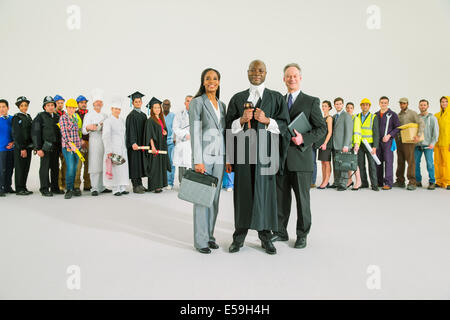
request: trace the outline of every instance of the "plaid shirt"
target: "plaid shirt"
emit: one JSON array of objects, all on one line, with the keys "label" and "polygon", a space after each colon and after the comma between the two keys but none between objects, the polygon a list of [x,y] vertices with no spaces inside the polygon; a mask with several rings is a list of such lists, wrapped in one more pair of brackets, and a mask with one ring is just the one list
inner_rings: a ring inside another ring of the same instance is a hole
[{"label": "plaid shirt", "polygon": [[71,148],[68,142],[73,142],[78,149],[81,148],[81,141],[79,133],[79,129],[77,121],[76,115],[73,115],[71,120],[68,114],[64,113],[61,117],[59,121],[61,132],[61,139],[63,148]]}]

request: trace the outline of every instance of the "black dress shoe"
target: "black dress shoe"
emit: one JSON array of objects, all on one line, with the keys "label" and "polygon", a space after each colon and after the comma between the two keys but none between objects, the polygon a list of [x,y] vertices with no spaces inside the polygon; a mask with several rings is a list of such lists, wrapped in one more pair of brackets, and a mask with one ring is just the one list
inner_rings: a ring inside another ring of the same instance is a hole
[{"label": "black dress shoe", "polygon": [[82,195],[81,190],[79,189],[74,189],[73,194],[74,196],[78,197]]},{"label": "black dress shoe", "polygon": [[333,188],[331,189],[339,188],[334,184],[331,185],[326,188]]},{"label": "black dress shoe", "polygon": [[91,189],[91,187],[87,188],[85,186],[83,190],[86,191],[90,191]]},{"label": "black dress shoe", "polygon": [[294,248],[301,249],[306,247],[307,243],[307,238],[305,237],[298,237],[295,243]]},{"label": "black dress shoe", "polygon": [[211,250],[207,247],[205,248],[198,249],[196,250],[203,254],[210,254],[211,252]]},{"label": "black dress shoe", "polygon": [[59,189],[56,189],[51,191],[53,194],[58,194],[61,195],[66,193],[64,191]]},{"label": "black dress shoe", "polygon": [[6,196],[5,192],[1,191],[0,192],[0,197],[6,197]]},{"label": "black dress shoe", "polygon": [[114,196],[120,196],[123,194],[121,192],[118,192],[114,193]]},{"label": "black dress shoe", "polygon": [[208,243],[208,247],[211,249],[219,249],[219,246],[213,241],[209,241]]},{"label": "black dress shoe", "polygon": [[93,196],[98,196],[98,192],[96,191],[94,191],[90,194]]},{"label": "black dress shoe", "polygon": [[230,251],[228,252],[233,253],[240,251],[240,249],[243,245],[243,244],[235,242],[234,242],[230,245],[229,250]]},{"label": "black dress shoe", "polygon": [[22,190],[18,191],[17,190],[16,195],[22,196],[25,196],[30,195],[26,192],[28,191]]},{"label": "black dress shoe", "polygon": [[380,191],[379,187],[375,186],[373,186],[370,188],[374,191]]},{"label": "black dress shoe", "polygon": [[6,192],[10,194],[14,194],[17,192],[11,188],[12,189],[8,189]]},{"label": "black dress shoe", "polygon": [[273,241],[267,240],[263,241],[261,241],[261,245],[264,250],[265,248],[266,253],[271,255],[276,254],[276,249],[272,242]]},{"label": "black dress shoe", "polygon": [[41,192],[42,196],[47,197],[53,197],[53,193],[48,191],[43,191]]},{"label": "black dress shoe", "polygon": [[289,239],[288,235],[273,234],[273,235],[270,240],[273,242],[278,241],[288,241]]},{"label": "black dress shoe", "polygon": [[320,187],[320,186],[316,188],[322,190],[330,187],[329,183],[324,187]]},{"label": "black dress shoe", "polygon": [[29,191],[28,189],[25,189],[25,191],[27,194],[28,195],[34,194],[33,193],[33,191]]},{"label": "black dress shoe", "polygon": [[359,188],[364,189],[369,188],[369,186],[367,185],[363,185],[365,184],[361,185],[361,187]]},{"label": "black dress shoe", "polygon": [[145,190],[143,186],[135,186],[137,187],[133,187],[133,192],[138,194],[142,194],[145,193]]},{"label": "black dress shoe", "polygon": [[126,195],[130,193],[127,191],[122,191],[121,193],[122,195]]},{"label": "black dress shoe", "polygon": [[112,190],[106,189],[101,192],[102,193],[112,193]]},{"label": "black dress shoe", "polygon": [[73,195],[74,194],[72,190],[68,190],[65,194],[64,198],[67,199],[71,199]]},{"label": "black dress shoe", "polygon": [[339,186],[338,188],[337,186],[337,191],[346,191],[346,188],[342,187],[343,186]]},{"label": "black dress shoe", "polygon": [[153,192],[156,193],[160,193],[164,190],[160,189],[157,189]]}]

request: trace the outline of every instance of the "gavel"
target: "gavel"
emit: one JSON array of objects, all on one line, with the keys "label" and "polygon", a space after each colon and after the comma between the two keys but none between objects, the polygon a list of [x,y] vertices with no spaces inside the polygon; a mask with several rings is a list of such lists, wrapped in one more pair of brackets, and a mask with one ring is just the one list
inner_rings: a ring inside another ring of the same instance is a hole
[{"label": "gavel", "polygon": [[[244,106],[244,110],[249,109],[255,110],[255,107],[252,102],[248,101],[246,103],[245,101],[243,108]],[[249,120],[247,124],[248,124],[248,128],[250,129],[251,127],[251,120]]]}]

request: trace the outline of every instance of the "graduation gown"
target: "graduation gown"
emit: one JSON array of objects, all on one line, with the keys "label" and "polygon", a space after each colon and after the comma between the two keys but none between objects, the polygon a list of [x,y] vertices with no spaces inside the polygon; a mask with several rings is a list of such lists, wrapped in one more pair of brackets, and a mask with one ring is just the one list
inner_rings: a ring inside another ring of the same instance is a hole
[{"label": "graduation gown", "polygon": [[147,118],[146,114],[140,111],[132,110],[128,115],[126,119],[126,144],[129,162],[129,179],[138,179],[146,176],[145,173],[143,161],[144,153],[140,150],[134,151],[131,146],[135,143],[139,146],[144,146],[144,141],[143,137],[144,133],[144,128]]},{"label": "graduation gown", "polygon": [[[148,190],[153,191],[158,188],[163,188],[168,185],[167,176],[167,171],[172,171],[168,154],[162,154],[154,155],[144,151],[144,165],[145,173],[149,181]],[[156,150],[164,151],[168,151],[167,142],[167,136],[162,135],[162,130],[160,124],[150,117],[145,123],[144,138],[144,145],[152,147],[151,146],[150,140],[153,139]],[[163,129],[167,132],[167,128]]]},{"label": "graduation gown", "polygon": [[[259,149],[256,155],[256,164],[250,164],[250,154],[255,154],[247,142],[245,146],[245,164],[237,164],[237,143],[235,138],[232,142],[227,136],[227,154],[232,147],[234,151],[234,159],[227,159],[233,161],[233,169],[235,173],[234,189],[235,229],[242,228],[258,230],[278,230],[277,207],[276,180],[281,152],[279,148],[273,149],[271,145],[271,135],[279,145],[281,135],[286,134],[289,118],[288,109],[285,101],[280,93],[266,88],[262,97],[255,106],[263,110],[266,116],[273,119],[277,122],[280,131],[279,135],[267,131],[266,126],[253,119],[250,130],[257,129],[257,146],[265,140],[267,145],[267,155],[263,156],[277,159],[275,163],[271,161],[262,163]],[[231,129],[232,122],[241,117],[244,111],[243,104],[249,99],[249,89],[236,94],[231,98],[226,115],[226,128]],[[272,174],[262,174],[261,170],[269,168],[275,166],[276,170],[270,170]],[[242,130],[234,136],[244,135],[249,128],[247,123]]]},{"label": "graduation gown", "polygon": [[[103,183],[105,187],[109,187],[111,188],[119,186],[124,186],[129,184],[128,168],[127,149],[125,145],[125,127],[123,119],[115,117],[111,115],[104,121],[102,133],[102,138],[104,147],[103,166]],[[127,161],[120,165],[112,165],[112,179],[108,179],[106,175],[107,170],[106,167],[106,160],[109,153],[114,153],[122,156]]]}]

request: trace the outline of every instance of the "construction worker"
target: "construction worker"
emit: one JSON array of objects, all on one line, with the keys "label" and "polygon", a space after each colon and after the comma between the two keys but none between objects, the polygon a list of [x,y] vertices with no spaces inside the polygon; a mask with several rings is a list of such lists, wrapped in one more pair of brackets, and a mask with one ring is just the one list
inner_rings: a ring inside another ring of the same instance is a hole
[{"label": "construction worker", "polygon": [[437,117],[439,128],[439,137],[435,147],[435,158],[434,162],[435,166],[435,170],[436,186],[441,188],[445,188],[450,191],[450,112],[448,107],[448,103],[450,99],[450,96],[443,96],[440,100],[440,105],[441,111],[435,114],[436,119]]},{"label": "construction worker", "polygon": [[[371,102],[368,98],[361,99],[360,105],[362,112],[357,115],[355,120],[361,128],[361,145],[358,151],[358,166],[360,171],[361,181],[361,188],[369,188],[366,167],[366,157],[368,162],[371,187],[373,191],[379,191],[377,177],[376,164],[372,155],[376,155],[376,151],[379,146],[379,125],[377,116],[369,111],[371,106]],[[367,141],[371,149],[370,151],[365,147],[363,140]]]}]

